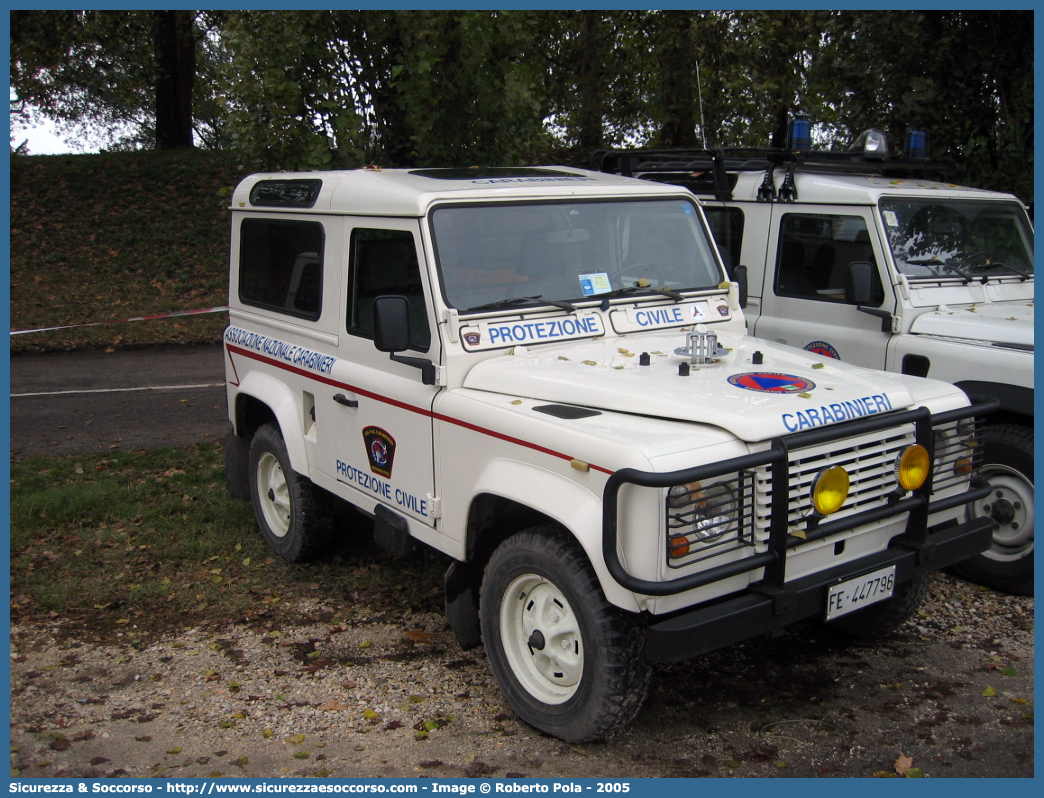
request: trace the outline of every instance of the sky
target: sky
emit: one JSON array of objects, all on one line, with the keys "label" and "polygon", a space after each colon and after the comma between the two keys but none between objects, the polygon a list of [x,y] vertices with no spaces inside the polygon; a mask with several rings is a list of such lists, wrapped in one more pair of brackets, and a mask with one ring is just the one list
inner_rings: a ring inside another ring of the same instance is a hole
[{"label": "sky", "polygon": [[29,153],[35,155],[62,154],[72,153],[72,149],[51,130],[44,128],[37,128],[20,132],[16,136],[16,145],[28,139]]}]

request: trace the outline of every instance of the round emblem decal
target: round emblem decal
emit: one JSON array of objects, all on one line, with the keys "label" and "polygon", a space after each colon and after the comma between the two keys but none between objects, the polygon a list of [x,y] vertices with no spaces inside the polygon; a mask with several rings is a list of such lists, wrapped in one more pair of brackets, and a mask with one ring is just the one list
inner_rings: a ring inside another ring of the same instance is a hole
[{"label": "round emblem decal", "polygon": [[728,382],[733,385],[746,390],[769,393],[798,393],[810,391],[815,388],[815,384],[810,380],[798,376],[780,373],[755,372],[738,374],[729,377]]},{"label": "round emblem decal", "polygon": [[834,359],[840,359],[837,351],[830,343],[823,341],[813,341],[804,346],[804,350],[816,354]]}]

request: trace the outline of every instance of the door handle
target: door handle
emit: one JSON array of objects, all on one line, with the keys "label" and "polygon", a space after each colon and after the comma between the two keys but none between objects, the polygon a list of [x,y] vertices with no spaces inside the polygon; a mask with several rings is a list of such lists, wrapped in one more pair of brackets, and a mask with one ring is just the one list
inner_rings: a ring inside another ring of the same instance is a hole
[{"label": "door handle", "polygon": [[359,404],[357,400],[349,398],[342,393],[338,393],[333,396],[333,400],[339,404],[343,405],[350,408],[357,408]]}]

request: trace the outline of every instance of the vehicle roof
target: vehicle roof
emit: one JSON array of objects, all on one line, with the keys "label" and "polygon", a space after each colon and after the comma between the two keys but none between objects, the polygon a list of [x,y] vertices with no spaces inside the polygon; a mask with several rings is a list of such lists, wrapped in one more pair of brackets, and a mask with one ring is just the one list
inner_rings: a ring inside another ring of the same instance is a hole
[{"label": "vehicle roof", "polygon": [[[464,170],[420,169],[381,169],[373,167],[345,171],[260,173],[251,175],[242,180],[233,193],[231,208],[236,211],[332,213],[377,216],[423,217],[432,205],[442,201],[550,199],[634,196],[687,196],[688,192],[679,187],[570,167],[545,166],[539,167]],[[317,194],[309,205],[252,202],[252,191],[261,184],[278,185],[279,181],[320,181]]]},{"label": "vehicle roof", "polygon": [[[875,204],[883,196],[917,196],[929,192],[935,196],[957,199],[984,199],[1017,201],[1013,195],[923,179],[890,177],[878,175],[840,174],[797,170],[794,175],[798,203],[855,204],[862,205]],[[733,201],[757,201],[758,192],[764,182],[765,171],[738,172],[736,185],[733,190]],[[786,170],[778,167],[774,173],[774,183],[778,191],[783,182]]]}]

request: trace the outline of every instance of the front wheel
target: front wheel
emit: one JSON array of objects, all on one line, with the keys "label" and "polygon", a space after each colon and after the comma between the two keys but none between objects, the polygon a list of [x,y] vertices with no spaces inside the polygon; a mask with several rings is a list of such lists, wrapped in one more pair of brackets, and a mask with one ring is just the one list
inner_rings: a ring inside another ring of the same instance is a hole
[{"label": "front wheel", "polygon": [[256,520],[266,542],[280,557],[290,562],[302,562],[317,556],[325,550],[330,540],[330,514],[323,494],[312,482],[292,469],[284,441],[278,427],[273,424],[265,424],[256,431],[250,445],[248,464],[248,474],[250,494]]},{"label": "front wheel", "polygon": [[483,639],[494,677],[513,710],[530,725],[572,744],[600,739],[630,722],[640,709],[648,690],[651,670],[644,658],[644,631],[636,617],[607,603],[594,573],[577,543],[552,527],[538,527],[512,536],[497,548],[486,567],[480,599],[480,615]]},{"label": "front wheel", "polygon": [[998,523],[989,549],[955,565],[952,570],[963,578],[999,590],[1017,595],[1033,595],[1033,543],[1034,493],[1033,430],[1019,425],[996,425],[986,427],[983,433],[984,458],[981,473],[990,483],[993,489],[989,496],[974,503],[968,510],[972,515],[990,517]]}]

